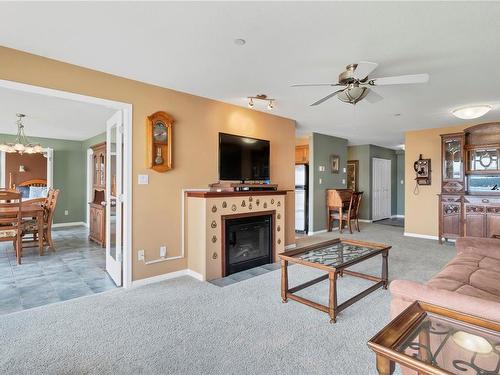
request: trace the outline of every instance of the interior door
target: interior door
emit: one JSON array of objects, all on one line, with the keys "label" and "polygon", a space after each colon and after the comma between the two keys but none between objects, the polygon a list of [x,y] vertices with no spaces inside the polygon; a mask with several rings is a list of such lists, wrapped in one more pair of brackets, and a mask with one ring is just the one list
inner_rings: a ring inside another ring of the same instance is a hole
[{"label": "interior door", "polygon": [[107,121],[106,138],[106,240],[106,270],[118,287],[122,285],[122,261],[123,257],[122,234],[123,188],[122,178],[123,164],[123,113],[119,110]]},{"label": "interior door", "polygon": [[372,220],[379,220],[391,217],[391,160],[374,158],[372,160]]}]

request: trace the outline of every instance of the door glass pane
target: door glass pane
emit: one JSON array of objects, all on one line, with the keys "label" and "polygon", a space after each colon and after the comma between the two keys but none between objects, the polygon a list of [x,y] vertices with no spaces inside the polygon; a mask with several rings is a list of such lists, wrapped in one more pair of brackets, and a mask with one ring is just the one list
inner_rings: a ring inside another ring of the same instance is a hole
[{"label": "door glass pane", "polygon": [[107,149],[110,154],[108,160],[110,161],[109,170],[109,178],[110,188],[109,186],[110,197],[107,198],[110,200],[110,221],[109,225],[110,245],[110,254],[112,258],[116,260],[117,249],[116,232],[116,214],[117,210],[116,203],[117,205],[116,192],[116,164],[117,160],[116,155],[116,141],[117,143],[116,135],[117,137],[116,127],[112,127],[110,130],[111,136],[111,141]]},{"label": "door glass pane", "polygon": [[462,179],[462,155],[461,144],[460,140],[456,139],[451,139],[449,140],[445,140],[444,147],[444,156],[443,179]]}]

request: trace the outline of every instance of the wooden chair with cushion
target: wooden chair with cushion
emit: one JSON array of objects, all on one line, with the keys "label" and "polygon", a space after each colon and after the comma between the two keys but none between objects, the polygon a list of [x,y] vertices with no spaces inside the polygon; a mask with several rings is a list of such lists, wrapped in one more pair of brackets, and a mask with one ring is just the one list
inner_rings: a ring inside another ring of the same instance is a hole
[{"label": "wooden chair with cushion", "polygon": [[22,228],[21,201],[22,201],[20,192],[9,190],[0,190],[0,242],[12,241],[16,255],[17,263],[21,264],[22,249],[21,234]]},{"label": "wooden chair with cushion", "polygon": [[353,234],[352,227],[352,221],[355,221],[356,228],[360,233],[359,222],[359,210],[362,196],[363,192],[353,192],[351,195],[348,207],[344,210],[340,211],[331,211],[330,215],[331,221],[335,220],[339,220],[339,230],[341,234],[343,231],[344,222],[348,224],[350,233]]},{"label": "wooden chair with cushion", "polygon": [[60,190],[58,189],[50,189],[48,192],[47,198],[30,200],[29,202],[33,203],[39,203],[43,205],[44,209],[44,228],[42,234],[38,233],[38,228],[37,223],[35,219],[28,220],[23,223],[23,236],[29,234],[33,234],[33,241],[29,241],[31,242],[36,241],[38,235],[43,235],[44,244],[48,245],[52,250],[56,250],[55,249],[52,237],[52,222],[56,207],[58,197]]},{"label": "wooden chair with cushion", "polygon": [[348,212],[349,206],[353,191],[350,189],[327,189],[326,192],[327,228],[328,232],[332,230],[334,220],[339,220],[339,231],[342,233],[344,225],[343,219],[345,216],[344,214]]}]

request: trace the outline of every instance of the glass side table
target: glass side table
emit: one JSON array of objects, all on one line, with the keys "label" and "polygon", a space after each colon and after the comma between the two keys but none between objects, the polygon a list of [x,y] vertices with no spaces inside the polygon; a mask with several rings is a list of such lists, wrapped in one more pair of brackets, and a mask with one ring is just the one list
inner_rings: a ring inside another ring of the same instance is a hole
[{"label": "glass side table", "polygon": [[500,375],[500,323],[487,320],[418,301],[411,305],[384,328],[368,342],[368,346],[376,353],[377,370],[380,375],[391,375],[394,371],[395,363],[415,371],[420,375]]}]

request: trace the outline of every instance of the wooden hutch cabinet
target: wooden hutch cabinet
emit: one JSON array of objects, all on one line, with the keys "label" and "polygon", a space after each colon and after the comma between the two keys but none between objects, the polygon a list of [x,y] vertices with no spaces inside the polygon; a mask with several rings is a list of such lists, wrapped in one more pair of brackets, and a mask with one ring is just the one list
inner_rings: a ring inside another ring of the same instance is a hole
[{"label": "wooden hutch cabinet", "polygon": [[89,239],[97,243],[103,247],[106,245],[106,212],[105,201],[106,179],[106,142],[90,146],[93,151],[92,168],[92,184],[93,188],[92,201],[88,204],[90,205],[89,228]]},{"label": "wooden hutch cabinet", "polygon": [[467,128],[461,133],[447,134],[441,135],[442,143],[442,175],[441,194],[439,194],[439,241],[465,236],[470,237],[490,237],[500,234],[500,123],[486,123]]}]

